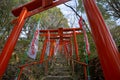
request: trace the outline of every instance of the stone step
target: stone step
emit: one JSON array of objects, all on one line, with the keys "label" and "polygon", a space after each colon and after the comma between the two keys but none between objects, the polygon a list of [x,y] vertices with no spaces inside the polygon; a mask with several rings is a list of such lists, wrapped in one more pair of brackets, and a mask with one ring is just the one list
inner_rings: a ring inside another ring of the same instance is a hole
[{"label": "stone step", "polygon": [[59,61],[60,62],[56,62],[53,64],[69,64],[67,62],[63,62]]},{"label": "stone step", "polygon": [[66,60],[62,59],[56,59],[55,62],[68,62]]},{"label": "stone step", "polygon": [[53,71],[71,71],[71,70],[70,66],[61,65],[57,65],[55,66],[54,64]]},{"label": "stone step", "polygon": [[71,76],[47,76],[42,79],[43,80],[73,80]]},{"label": "stone step", "polygon": [[68,76],[72,75],[72,72],[68,71],[70,72],[66,71],[62,72],[64,71],[54,71],[49,73],[48,74],[48,75],[55,76]]},{"label": "stone step", "polygon": [[65,63],[65,64],[58,63],[54,63],[54,66],[58,67],[62,67],[66,66],[64,67],[68,66],[69,66],[69,65]]},{"label": "stone step", "polygon": [[68,66],[68,64],[66,63],[54,63],[54,66]]},{"label": "stone step", "polygon": [[59,68],[70,69],[70,66],[66,65],[54,65],[53,69],[54,68]]}]

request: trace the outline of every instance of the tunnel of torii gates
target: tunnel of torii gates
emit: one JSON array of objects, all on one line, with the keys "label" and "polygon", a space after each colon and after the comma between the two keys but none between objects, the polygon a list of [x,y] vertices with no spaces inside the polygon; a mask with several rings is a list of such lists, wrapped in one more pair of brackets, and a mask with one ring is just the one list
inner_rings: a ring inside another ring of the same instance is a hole
[{"label": "tunnel of torii gates", "polygon": [[[76,35],[84,34],[83,33],[83,32],[81,28],[61,28],[57,29],[45,30],[40,30],[40,35],[42,39],[43,36],[43,38],[45,37],[43,44],[43,45],[42,51],[40,55],[40,60],[36,62],[36,61],[26,64],[19,66],[20,70],[18,77],[18,79],[16,80],[20,80],[21,75],[25,67],[30,66],[37,64],[40,64],[45,63],[45,73],[46,75],[48,71],[47,67],[48,68],[47,64],[49,60],[50,61],[51,60],[53,56],[57,55],[58,53],[59,52],[65,56],[66,60],[69,60],[70,58],[70,63],[72,63],[71,61],[73,60],[77,62],[83,66],[84,68],[84,70],[85,80],[87,80],[87,64],[83,62],[80,62],[80,57],[78,51],[78,45]],[[48,43],[50,43],[50,46],[49,53],[47,53],[48,57],[47,59],[44,59],[46,54],[47,46],[48,48]],[[75,51],[76,59],[74,59],[72,58],[73,52],[72,46],[74,42],[75,48],[74,46]]]},{"label": "tunnel of torii gates", "polygon": [[[88,18],[88,20],[90,24],[91,30],[96,47],[100,61],[103,71],[104,75],[106,80],[120,80],[120,55],[116,45],[108,29],[100,12],[96,4],[96,1],[94,0],[82,0],[83,2],[84,7]],[[41,12],[56,6],[63,3],[70,1],[71,0],[32,0],[32,1],[19,7],[12,10],[13,15],[17,17],[16,19],[11,22],[14,24],[14,27],[5,44],[1,53],[0,58],[0,77],[1,79],[6,69],[10,59],[15,46],[18,39],[23,26],[24,26],[25,22],[27,18]]]}]

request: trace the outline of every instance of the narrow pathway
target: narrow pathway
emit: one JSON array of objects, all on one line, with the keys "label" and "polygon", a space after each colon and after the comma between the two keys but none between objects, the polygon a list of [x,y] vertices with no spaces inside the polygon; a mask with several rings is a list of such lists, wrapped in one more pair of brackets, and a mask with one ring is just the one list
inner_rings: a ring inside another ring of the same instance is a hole
[{"label": "narrow pathway", "polygon": [[41,80],[73,80],[72,76],[72,72],[70,66],[69,66],[65,57],[63,54],[60,53],[56,55],[56,58],[52,68],[48,73],[48,75]]}]

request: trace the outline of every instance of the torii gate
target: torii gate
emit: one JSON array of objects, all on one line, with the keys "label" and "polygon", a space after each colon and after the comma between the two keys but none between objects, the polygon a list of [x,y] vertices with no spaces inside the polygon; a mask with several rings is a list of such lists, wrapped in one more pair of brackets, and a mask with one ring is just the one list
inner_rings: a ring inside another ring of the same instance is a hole
[{"label": "torii gate", "polygon": [[[94,40],[96,45],[99,57],[105,77],[106,80],[119,80],[120,78],[120,55],[113,39],[111,36],[111,35],[105,24],[105,23],[95,2],[95,0],[83,0],[83,2],[88,18],[90,24],[93,37]],[[13,20],[13,23],[15,23],[15,25],[4,47],[1,53],[0,58],[0,77],[1,79],[6,69],[11,56],[14,48],[15,46],[21,31],[24,24],[27,18],[33,15],[48,9],[58,5],[66,2],[70,0],[60,0],[56,1],[50,0],[32,0],[32,1],[24,5],[13,10],[12,12],[14,15],[14,16],[18,17],[17,19]]]},{"label": "torii gate", "polygon": [[[84,66],[84,70],[85,76],[87,79],[86,73],[87,75],[86,66],[87,68],[87,64],[83,62],[80,62],[78,50],[78,45],[76,44],[78,44],[76,39],[76,35],[78,35],[83,34],[83,30],[80,28],[60,28],[58,29],[52,29],[44,30],[40,30],[40,34],[41,38],[45,37],[45,41],[44,39],[43,43],[44,41],[43,46],[40,56],[40,60],[36,62],[37,61],[30,63],[29,63],[19,66],[20,70],[18,77],[18,79],[16,80],[20,80],[20,78],[24,68],[28,66],[34,65],[36,64],[40,64],[48,62],[55,54],[54,50],[55,48],[55,44],[56,46],[57,45],[56,41],[57,40],[59,40],[59,42],[58,46],[57,46],[56,47],[59,48],[59,52],[63,47],[64,49],[63,48],[64,53],[62,54],[64,54],[67,60],[72,58],[73,53],[71,52],[73,52],[72,49],[72,38],[74,38],[74,45],[76,45],[75,47],[75,51],[76,59],[74,59],[80,63],[80,64]],[[50,46],[49,53],[47,53],[48,57],[47,59],[44,59],[47,48],[46,49],[47,45],[48,42],[50,42]],[[47,69],[48,66],[47,65],[46,63],[45,72],[46,74],[48,70]],[[69,43],[69,50],[67,47]]]},{"label": "torii gate", "polygon": [[[47,43],[48,41],[48,37],[50,33],[50,40],[53,44],[55,41],[55,39],[59,39],[60,40],[59,43],[60,41],[59,45],[63,45],[64,43],[68,42],[72,43],[70,41],[71,36],[72,37],[74,38],[75,52],[76,56],[76,60],[80,61],[78,60],[80,60],[78,51],[78,47],[77,43],[78,45],[76,37],[77,34],[81,34],[82,33],[82,29],[78,28],[74,28],[66,29],[68,28],[62,29],[64,28],[60,28],[57,30],[58,29],[54,30],[40,30],[40,32],[41,34],[39,35],[47,38],[45,39],[43,45],[44,43],[42,51],[40,58],[40,62],[43,62],[44,61],[44,57]],[[52,53],[53,56],[52,50],[53,51],[52,49],[54,48],[50,47],[51,52],[49,54],[50,57]],[[72,54],[73,53],[69,54],[72,55]],[[76,32],[77,31],[79,32]],[[68,33],[65,33],[66,32]]]}]

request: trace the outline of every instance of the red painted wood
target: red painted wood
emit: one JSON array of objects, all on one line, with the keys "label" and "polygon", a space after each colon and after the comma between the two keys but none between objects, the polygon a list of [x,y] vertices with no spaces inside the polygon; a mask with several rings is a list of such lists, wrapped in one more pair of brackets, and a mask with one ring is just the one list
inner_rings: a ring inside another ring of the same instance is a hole
[{"label": "red painted wood", "polygon": [[27,8],[29,12],[27,17],[33,16],[34,15],[38,13],[46,10],[52,8],[56,6],[64,3],[70,0],[62,0],[56,1],[53,3],[52,4],[52,0],[32,0],[32,1],[21,6],[12,10],[12,14],[17,17],[19,16],[24,6],[25,7]]},{"label": "red painted wood", "polygon": [[17,80],[20,80],[20,78],[24,69],[25,68],[21,68],[20,71],[19,75],[18,76]]},{"label": "red painted wood", "polygon": [[42,52],[40,56],[40,63],[43,63],[46,50],[48,39],[44,40],[44,42]]},{"label": "red painted wood", "polygon": [[[56,37],[60,35],[58,33],[54,34],[56,33],[51,33],[50,36],[52,37]],[[71,33],[65,33],[62,35],[67,36],[73,36],[73,35],[72,31]],[[47,36],[47,34],[45,33],[41,33],[40,36],[43,37]],[[77,35],[81,34],[83,32],[76,32]]]},{"label": "red painted wood", "polygon": [[87,33],[85,29],[85,24],[84,26],[82,17],[80,17],[79,24],[80,28],[84,29],[83,30],[84,37],[84,41],[86,46],[86,51],[89,56],[90,54],[90,48],[88,38]]},{"label": "red painted wood", "polygon": [[7,41],[4,47],[0,56],[0,77],[2,77],[6,69],[10,59],[15,46],[18,39],[23,26],[25,22],[26,18],[25,18],[27,13],[27,9],[25,8],[24,7],[18,19],[18,22],[14,27],[8,39],[7,40]]},{"label": "red painted wood", "polygon": [[42,7],[46,7],[51,5],[53,2],[53,0],[45,0],[43,1],[42,2]]},{"label": "red painted wood", "polygon": [[44,7],[40,8],[42,7],[38,8],[34,9],[34,10],[29,12],[28,15],[28,17],[32,16],[36,14],[44,11],[57,6],[66,2],[71,1],[69,0],[60,0],[56,1],[52,4],[50,6]]},{"label": "red painted wood", "polygon": [[98,54],[102,68],[104,73],[105,79],[106,80],[120,80],[120,59],[118,50],[114,41],[110,33],[110,32],[107,27],[101,14],[96,4],[95,0],[83,0],[84,5],[87,15],[90,25],[94,41],[95,41],[96,46]]},{"label": "red painted wood", "polygon": [[49,53],[48,60],[50,60],[54,53],[54,42],[51,42],[50,47],[50,52]]},{"label": "red painted wood", "polygon": [[62,45],[63,43],[63,28],[59,28],[58,31],[60,38],[60,43],[58,44]]},{"label": "red painted wood", "polygon": [[[66,32],[70,32],[71,30],[71,32],[75,29],[75,31],[78,31],[83,30],[81,28],[63,28],[63,31]],[[40,30],[40,33],[47,33],[47,31],[52,32],[58,32],[58,29],[50,29],[46,30]]]},{"label": "red painted wood", "polygon": [[66,58],[68,61],[69,54],[70,54],[67,47],[67,43],[65,41],[64,44],[64,49]]},{"label": "red painted wood", "polygon": [[31,11],[42,6],[42,0],[34,0],[30,2],[19,7],[12,10],[12,14],[17,17],[19,16],[23,8],[24,7],[25,7],[29,10],[27,11]]},{"label": "red painted wood", "polygon": [[76,35],[75,30],[73,30],[74,43],[75,49],[76,58],[79,62],[80,58],[79,58],[78,45]]}]

